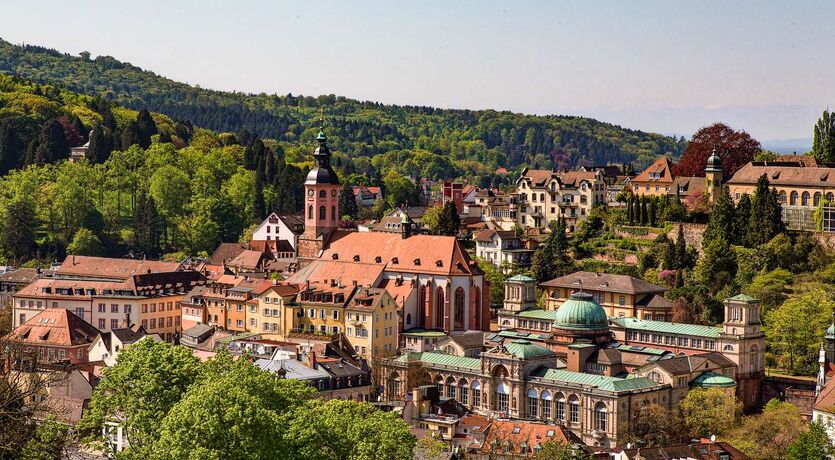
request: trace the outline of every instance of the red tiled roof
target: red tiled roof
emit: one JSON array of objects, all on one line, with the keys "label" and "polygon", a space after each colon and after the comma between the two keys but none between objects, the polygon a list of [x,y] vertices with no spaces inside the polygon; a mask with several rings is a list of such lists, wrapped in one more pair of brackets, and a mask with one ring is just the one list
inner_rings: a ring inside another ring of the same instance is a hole
[{"label": "red tiled roof", "polygon": [[234,267],[239,267],[249,269],[254,269],[258,268],[261,261],[264,256],[264,252],[246,249],[242,251],[236,256],[228,261],[227,265]]},{"label": "red tiled roof", "polygon": [[81,256],[76,255],[67,257],[55,273],[61,275],[99,277],[127,279],[132,275],[142,273],[170,272],[179,270],[179,263],[136,259],[127,259]]},{"label": "red tiled roof", "polygon": [[8,335],[9,340],[30,345],[35,345],[63,347],[91,344],[101,332],[93,326],[65,308],[50,308],[42,311],[17,328]]},{"label": "red tiled roof", "polygon": [[755,184],[763,174],[767,175],[770,185],[818,187],[830,188],[835,187],[835,168],[793,166],[785,164],[768,164],[751,162],[747,164],[737,171],[732,178],[728,180],[728,184]]},{"label": "red tiled roof", "polygon": [[[312,283],[323,283],[327,280],[336,280],[346,284],[352,284],[355,280],[358,285],[367,285],[376,283],[380,278],[385,267],[383,263],[353,262],[350,258],[346,260],[333,260],[324,257],[313,261],[290,277],[288,281],[292,283],[302,284],[306,281]],[[383,235],[378,232],[374,235]]]},{"label": "red tiled roof", "polygon": [[817,396],[814,403],[813,408],[820,411],[830,413],[835,413],[835,379],[830,379],[825,385],[821,391]]},{"label": "red tiled roof", "polygon": [[[473,273],[469,257],[455,237],[449,236],[416,235],[403,239],[400,234],[376,232],[352,232],[333,242],[319,260],[331,260],[336,253],[338,260],[352,261],[355,256],[359,256],[359,262],[378,263],[384,264],[386,270],[398,272],[423,273],[444,275]],[[378,256],[381,262],[376,262]]]},{"label": "red tiled roof", "polygon": [[481,448],[482,452],[490,452],[494,441],[498,452],[504,452],[504,445],[509,442],[509,451],[521,455],[523,442],[527,445],[527,455],[532,456],[535,452],[535,447],[552,440],[568,445],[572,440],[564,427],[539,423],[515,421],[505,421],[493,420],[490,424]]},{"label": "red tiled roof", "polygon": [[[649,182],[649,181],[665,183],[671,183],[674,178],[671,171],[674,164],[666,156],[661,156],[648,167],[635,177],[632,180],[632,182]],[[660,179],[650,179],[650,173],[660,173]]]}]

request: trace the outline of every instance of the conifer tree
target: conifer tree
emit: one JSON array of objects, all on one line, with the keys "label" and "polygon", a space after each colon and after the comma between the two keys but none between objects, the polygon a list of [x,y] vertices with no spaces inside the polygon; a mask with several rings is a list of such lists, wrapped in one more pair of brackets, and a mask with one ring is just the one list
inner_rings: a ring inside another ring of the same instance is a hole
[{"label": "conifer tree", "polygon": [[634,210],[634,205],[635,195],[630,193],[627,202],[627,218],[629,225],[634,225],[635,221]]},{"label": "conifer tree", "polygon": [[460,220],[456,206],[452,201],[447,201],[444,205],[439,221],[439,234],[444,235],[453,236],[457,234],[460,226]]},{"label": "conifer tree", "polygon": [[706,242],[703,247],[704,249],[703,255],[696,268],[696,279],[702,284],[707,287],[712,294],[715,294],[727,286],[732,285],[737,271],[737,263],[735,253],[728,242],[723,235],[719,234],[712,239]]},{"label": "conifer tree", "polygon": [[64,133],[63,126],[56,120],[49,120],[43,125],[35,145],[30,144],[28,155],[27,163],[41,165],[50,163],[67,158],[69,150]]},{"label": "conifer tree", "polygon": [[145,191],[140,188],[135,207],[133,225],[135,244],[137,250],[151,257],[158,255],[160,251],[160,222],[155,203],[152,197],[146,195]]},{"label": "conifer tree", "polygon": [[157,127],[148,110],[146,109],[142,109],[137,116],[136,122],[138,131],[139,143],[140,146],[147,149],[150,145],[152,136],[158,133]]},{"label": "conifer tree", "polygon": [[764,173],[759,179],[753,196],[751,200],[751,212],[747,235],[748,246],[753,247],[763,244],[771,240],[775,236],[783,231],[782,214],[782,208],[780,204],[776,190],[771,189],[767,176]]},{"label": "conifer tree", "polygon": [[647,220],[650,227],[657,227],[657,214],[656,216],[657,208],[657,201],[655,197],[650,197],[649,200],[648,212],[648,216]]},{"label": "conifer tree", "polygon": [[255,192],[253,210],[256,219],[264,219],[266,212],[263,192],[264,186],[264,162],[259,162],[255,172]]},{"label": "conifer tree", "polygon": [[646,225],[648,220],[647,197],[642,195],[640,198],[640,208],[639,212],[640,222],[641,225]]},{"label": "conifer tree", "polygon": [[707,227],[704,234],[704,239],[709,240],[714,238],[719,235],[725,238],[729,243],[733,243],[734,225],[735,218],[734,211],[734,206],[730,196],[729,188],[725,185],[711,212]]},{"label": "conifer tree", "polygon": [[748,229],[751,213],[751,201],[750,196],[746,193],[741,196],[735,208],[733,228],[733,243],[739,245],[746,245],[746,236]]},{"label": "conifer tree", "polygon": [[531,268],[531,272],[533,276],[537,281],[542,282],[570,273],[573,269],[573,262],[568,253],[569,242],[566,233],[566,223],[561,217],[558,221],[550,221],[549,226],[551,232],[545,242],[541,244],[534,255]]},{"label": "conifer tree", "polygon": [[122,130],[120,138],[121,150],[126,150],[132,146],[137,144],[141,144],[139,129],[138,124],[134,121],[132,121]]},{"label": "conifer tree", "polygon": [[340,190],[338,200],[340,216],[347,216],[354,220],[357,215],[357,203],[351,186],[345,183]]},{"label": "conifer tree", "polygon": [[815,125],[812,150],[814,157],[821,163],[830,163],[835,162],[835,116],[826,109]]},{"label": "conifer tree", "polygon": [[5,252],[13,261],[22,262],[30,257],[36,246],[35,240],[37,221],[34,209],[34,204],[28,200],[20,199],[8,203],[5,207],[5,220],[3,228],[3,243]]},{"label": "conifer tree", "polygon": [[687,264],[687,253],[685,236],[684,235],[683,224],[679,222],[677,237],[675,244],[675,250],[676,268],[680,269],[685,267]]},{"label": "conifer tree", "polygon": [[22,143],[14,124],[12,118],[7,118],[0,121],[0,175],[5,175],[11,170],[16,168],[19,163],[21,155],[24,151],[25,144]]}]

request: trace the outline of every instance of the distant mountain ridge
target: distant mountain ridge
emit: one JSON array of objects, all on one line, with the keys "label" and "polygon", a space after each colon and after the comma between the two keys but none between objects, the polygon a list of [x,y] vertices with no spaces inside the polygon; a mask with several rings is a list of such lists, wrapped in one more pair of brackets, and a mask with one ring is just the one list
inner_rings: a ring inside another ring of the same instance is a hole
[{"label": "distant mountain ridge", "polygon": [[615,163],[647,164],[659,155],[679,156],[687,144],[684,139],[629,129],[588,118],[569,116],[537,116],[487,110],[438,109],[433,107],[388,105],[331,95],[311,97],[215,91],[177,82],[108,56],[72,56],[55,50],[29,45],[19,46],[0,40],[0,72],[15,74],[32,81],[59,85],[83,94],[99,95],[133,109],[145,108],[219,132],[235,132],[243,130],[280,141],[292,150],[295,145],[310,145],[318,128],[318,112],[323,107],[329,120],[329,141],[336,151],[350,158],[358,172],[367,172],[371,163],[383,153],[407,151],[439,156],[409,172],[429,178],[484,175],[501,166],[517,169],[523,167],[558,168]]}]

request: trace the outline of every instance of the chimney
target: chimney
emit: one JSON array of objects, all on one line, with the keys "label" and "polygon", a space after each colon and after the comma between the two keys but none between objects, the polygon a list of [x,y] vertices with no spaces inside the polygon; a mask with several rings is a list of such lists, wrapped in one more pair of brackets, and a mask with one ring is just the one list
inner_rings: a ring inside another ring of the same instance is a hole
[{"label": "chimney", "polygon": [[311,369],[315,369],[316,361],[316,352],[311,349],[308,355],[308,365]]},{"label": "chimney", "polygon": [[309,279],[307,280],[305,280],[304,288],[305,290],[306,291],[310,289],[310,283]]}]

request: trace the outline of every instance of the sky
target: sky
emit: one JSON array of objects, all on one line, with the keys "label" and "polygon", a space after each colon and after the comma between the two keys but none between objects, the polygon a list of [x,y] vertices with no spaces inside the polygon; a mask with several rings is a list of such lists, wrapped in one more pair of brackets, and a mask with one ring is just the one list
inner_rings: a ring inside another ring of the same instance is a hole
[{"label": "sky", "polygon": [[700,127],[720,120],[761,140],[811,138],[814,122],[828,105],[835,107],[835,53],[831,42],[835,34],[835,2],[779,1],[506,1],[297,1],[84,1],[0,0],[0,38],[15,43],[37,44],[73,54],[85,50],[95,55],[110,55],[172,79],[213,89],[303,95],[335,94],[362,100],[449,108],[494,109],[537,114],[583,115],[635,129],[689,136]]}]

